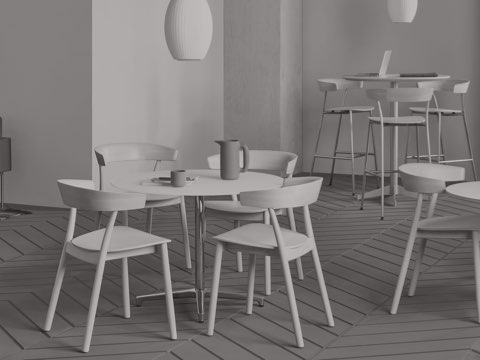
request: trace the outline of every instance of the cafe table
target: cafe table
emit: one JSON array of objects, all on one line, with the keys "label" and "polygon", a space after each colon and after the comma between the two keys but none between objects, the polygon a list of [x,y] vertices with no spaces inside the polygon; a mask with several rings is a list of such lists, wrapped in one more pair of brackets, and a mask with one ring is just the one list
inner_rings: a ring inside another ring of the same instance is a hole
[{"label": "cafe table", "polygon": [[[186,186],[180,187],[173,187],[168,180],[163,180],[158,178],[169,178],[170,171],[163,171],[132,173],[113,178],[112,185],[124,191],[140,193],[155,196],[161,195],[168,196],[181,196],[194,197],[195,203],[195,287],[190,289],[174,291],[174,297],[192,296],[196,298],[197,312],[197,318],[199,322],[204,322],[204,303],[206,291],[205,284],[204,245],[206,237],[205,196],[220,196],[236,194],[247,191],[265,190],[282,187],[284,179],[274,175],[255,172],[242,172],[237,180],[221,180],[220,170],[200,169],[186,170],[187,176],[194,181],[188,181]],[[234,299],[243,299],[246,295],[221,292],[218,297]],[[146,299],[158,298],[164,295],[161,293],[137,296],[137,305]],[[261,305],[264,298],[257,298]]]},{"label": "cafe table", "polygon": [[[383,76],[377,76],[357,74],[358,75],[343,75],[346,80],[380,83],[388,83],[391,88],[398,88],[400,83],[409,82],[415,82],[438,80],[444,80],[450,78],[450,75],[424,76],[407,76],[399,74],[387,74]],[[391,129],[390,160],[390,166],[392,170],[398,171],[398,127],[392,125]],[[393,201],[389,204],[396,205],[395,195],[399,193],[407,194],[408,192],[398,185],[398,172],[392,172],[390,176],[390,186],[386,186],[386,190],[385,193],[389,193]],[[365,198],[373,198],[381,196],[381,189],[376,189],[365,193]],[[390,107],[390,116],[397,117],[398,115],[398,102],[393,102]]]},{"label": "cafe table", "polygon": [[446,192],[457,197],[472,200],[480,200],[480,181],[474,181],[472,182],[464,182],[451,185],[446,188]]}]

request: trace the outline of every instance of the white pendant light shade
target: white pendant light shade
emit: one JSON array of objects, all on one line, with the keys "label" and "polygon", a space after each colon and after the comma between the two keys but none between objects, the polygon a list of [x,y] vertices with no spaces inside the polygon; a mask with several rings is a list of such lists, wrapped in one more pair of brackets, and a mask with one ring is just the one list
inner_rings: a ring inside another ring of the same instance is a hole
[{"label": "white pendant light shade", "polygon": [[164,28],[166,41],[172,57],[178,60],[201,60],[206,56],[212,40],[213,26],[212,15],[207,0],[170,0],[165,17],[165,24]]},{"label": "white pendant light shade", "polygon": [[388,0],[388,9],[390,17],[393,22],[398,22],[411,23],[416,15],[418,0]]}]

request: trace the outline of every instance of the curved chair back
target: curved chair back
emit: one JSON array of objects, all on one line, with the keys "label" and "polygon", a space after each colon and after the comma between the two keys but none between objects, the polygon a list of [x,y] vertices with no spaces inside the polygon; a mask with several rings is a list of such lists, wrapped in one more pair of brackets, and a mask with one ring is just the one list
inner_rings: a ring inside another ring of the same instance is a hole
[{"label": "curved chair back", "polygon": [[446,187],[446,182],[457,181],[462,181],[465,177],[465,169],[462,167],[438,164],[414,163],[407,164],[404,164],[399,167],[400,176],[402,180],[402,183],[406,190],[418,193],[427,194],[431,194],[443,192]]},{"label": "curved chair back", "polygon": [[431,88],[389,88],[387,89],[370,89],[366,90],[367,96],[371,99],[378,101],[397,102],[427,102],[431,100],[434,90]]},{"label": "curved chair back", "polygon": [[449,92],[457,94],[467,94],[470,83],[470,80],[452,79],[448,79],[446,80],[439,80],[420,82],[416,85],[420,88],[431,88],[435,91]]},{"label": "curved chair back", "polygon": [[331,79],[317,79],[317,83],[319,87],[320,91],[324,92],[331,91],[336,91],[352,89],[356,89],[363,88],[363,81],[356,81],[341,79],[337,79],[333,78]]},{"label": "curved chair back", "polygon": [[263,208],[277,209],[282,208],[292,208],[304,206],[307,206],[317,201],[322,184],[324,178],[318,177],[301,177],[297,178],[286,179],[283,187],[276,189],[246,192],[240,193],[240,202],[242,205]]},{"label": "curved chair back", "polygon": [[63,179],[57,181],[63,203],[72,208],[83,210],[96,211],[119,211],[137,209],[145,207],[146,195],[142,194],[132,193],[110,192],[95,190],[93,181],[89,180]]},{"label": "curved chair back", "polygon": [[[267,171],[278,172],[283,177],[288,177],[292,175],[294,171],[298,157],[296,154],[290,152],[267,150],[249,150],[249,170]],[[207,161],[210,169],[220,169],[220,155],[216,154],[208,157]],[[243,167],[243,155],[241,150],[239,153],[240,162],[240,166]]]},{"label": "curved chair back", "polygon": [[144,143],[115,143],[111,144],[98,145],[94,150],[99,166],[106,166],[111,162],[127,161],[152,160],[159,161],[164,160],[169,161],[173,161],[177,159],[178,154],[178,150],[158,144]]}]

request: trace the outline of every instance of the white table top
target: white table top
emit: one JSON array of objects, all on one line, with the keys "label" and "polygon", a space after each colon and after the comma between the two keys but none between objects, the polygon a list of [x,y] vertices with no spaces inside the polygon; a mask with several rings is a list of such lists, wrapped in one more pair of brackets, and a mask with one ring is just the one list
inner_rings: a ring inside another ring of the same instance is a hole
[{"label": "white table top", "polygon": [[451,77],[448,75],[443,75],[439,74],[438,76],[432,77],[401,77],[400,74],[387,74],[381,77],[377,76],[360,75],[346,75],[343,77],[347,80],[366,81],[372,81],[383,82],[387,81],[390,82],[413,81],[422,81],[441,80],[445,80]]},{"label": "white table top", "polygon": [[464,198],[476,200],[480,200],[480,181],[475,181],[473,182],[469,182],[459,183],[451,185],[446,188],[446,192],[452,195]]},{"label": "white table top", "polygon": [[250,172],[240,173],[239,179],[235,180],[221,180],[219,170],[201,169],[186,170],[188,177],[197,177],[199,178],[183,187],[173,187],[169,181],[161,182],[151,182],[154,177],[166,177],[170,175],[170,171],[145,172],[128,174],[118,178],[113,178],[112,185],[120,189],[128,191],[153,195],[192,196],[215,196],[236,194],[245,191],[263,190],[282,187],[284,179],[274,175],[255,172]]}]

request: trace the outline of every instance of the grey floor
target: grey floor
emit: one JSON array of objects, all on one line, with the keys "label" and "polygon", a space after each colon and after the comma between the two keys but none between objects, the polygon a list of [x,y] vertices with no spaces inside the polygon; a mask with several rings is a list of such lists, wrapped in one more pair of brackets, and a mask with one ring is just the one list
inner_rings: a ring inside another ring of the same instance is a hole
[{"label": "grey floor", "polygon": [[[243,302],[219,301],[215,337],[205,336],[205,325],[195,322],[195,305],[188,299],[175,301],[179,340],[169,341],[163,301],[148,302],[141,307],[132,306],[132,319],[121,318],[120,268],[115,262],[107,267],[90,353],[80,353],[94,270],[92,266],[73,261],[68,262],[67,274],[52,330],[49,334],[41,331],[54,278],[67,220],[67,212],[55,210],[35,210],[33,214],[0,221],[0,359],[184,359],[446,359],[480,359],[480,327],[477,322],[471,242],[454,240],[430,240],[427,255],[416,297],[402,297],[398,315],[389,315],[388,311],[409,227],[415,200],[401,197],[397,207],[387,207],[385,220],[379,221],[379,204],[373,201],[367,202],[365,211],[360,211],[358,202],[351,197],[348,177],[338,177],[333,186],[324,186],[318,202],[311,207],[314,229],[336,322],[334,329],[325,325],[325,316],[309,258],[303,259],[307,279],[294,281],[305,340],[305,349],[296,348],[279,262],[273,262],[273,294],[267,298],[265,307],[255,307],[253,315],[245,315]],[[185,268],[180,234],[177,208],[171,207],[155,211],[154,232],[174,239],[169,249],[174,289],[193,283],[193,277]],[[160,259],[154,255],[130,260],[132,303],[135,295],[148,293],[162,287]],[[245,291],[246,273],[234,272],[234,256],[225,257],[221,282],[221,288],[239,291]],[[442,196],[436,214],[480,213],[480,204]],[[231,228],[231,223],[209,218],[208,233],[213,235]],[[81,213],[78,231],[86,231],[94,226],[94,214]],[[130,213],[131,226],[143,228],[145,215],[144,211]],[[214,250],[212,244],[206,244],[206,271],[210,274]],[[260,263],[256,292],[263,294],[262,267]],[[192,206],[188,203],[190,227],[193,231]]]}]

